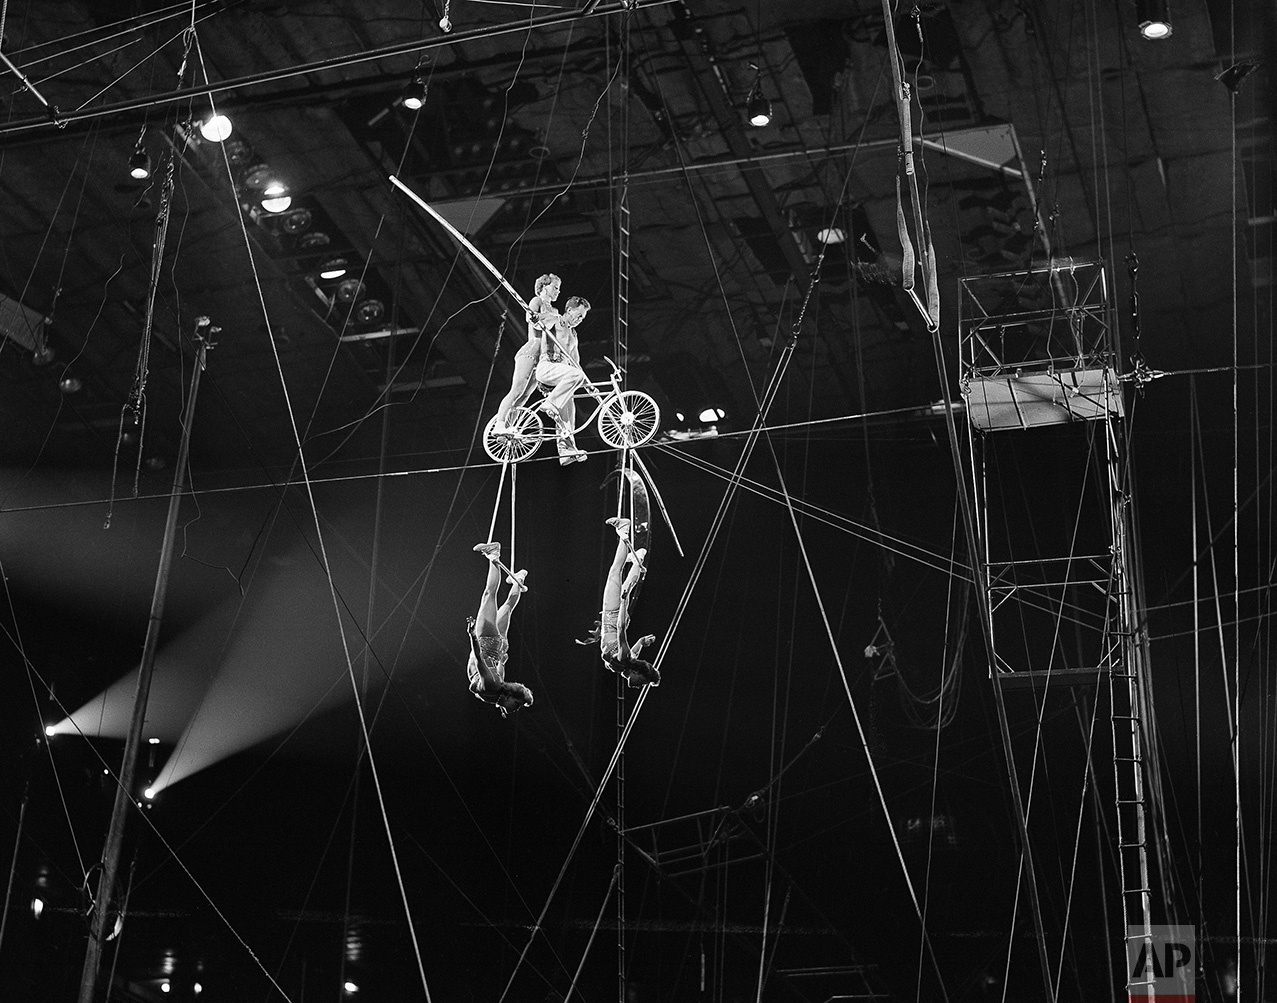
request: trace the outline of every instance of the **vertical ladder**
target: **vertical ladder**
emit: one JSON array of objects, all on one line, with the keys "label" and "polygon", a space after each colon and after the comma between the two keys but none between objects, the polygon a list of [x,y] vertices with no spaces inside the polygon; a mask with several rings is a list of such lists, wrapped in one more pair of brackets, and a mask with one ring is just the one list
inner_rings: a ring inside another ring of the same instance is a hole
[{"label": "vertical ladder", "polygon": [[[631,18],[628,14],[621,22],[619,44],[621,108],[621,184],[617,208],[617,289],[615,340],[615,360],[621,371],[621,389],[627,388],[630,255],[631,228],[629,202],[628,163],[630,120],[630,32]],[[623,750],[616,765],[617,823],[617,953],[618,1003],[627,1003],[626,910],[625,863],[625,764]],[[616,729],[618,745],[623,737],[627,714],[626,680],[620,672],[616,675]],[[627,450],[621,456],[622,471],[618,481],[618,491],[623,494],[629,482],[625,472],[630,457]],[[633,514],[632,497],[629,510]]]},{"label": "vertical ladder", "polygon": [[617,339],[618,361],[624,375],[628,354],[628,323],[629,307],[631,223],[628,196],[628,179],[624,179],[622,185],[618,208],[618,256],[617,297]]},{"label": "vertical ladder", "polygon": [[[1104,668],[1109,678],[1111,728],[1113,751],[1116,832],[1127,977],[1128,996],[1141,989],[1152,995],[1153,975],[1136,979],[1131,969],[1129,947],[1133,941],[1142,941],[1145,952],[1151,952],[1151,888],[1148,858],[1148,832],[1145,790],[1146,747],[1142,703],[1143,651],[1136,638],[1138,615],[1132,585],[1128,491],[1123,482],[1123,459],[1116,419],[1105,421],[1107,440],[1106,462],[1109,479],[1112,543],[1111,579]],[[1153,965],[1147,965],[1144,970],[1151,974]]]}]

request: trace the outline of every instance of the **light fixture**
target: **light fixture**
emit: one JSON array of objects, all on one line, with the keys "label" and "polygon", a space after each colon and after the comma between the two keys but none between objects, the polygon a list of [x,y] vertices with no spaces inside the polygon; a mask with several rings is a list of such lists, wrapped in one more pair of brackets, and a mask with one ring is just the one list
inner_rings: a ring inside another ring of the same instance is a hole
[{"label": "light fixture", "polygon": [[156,745],[160,743],[160,739],[156,737],[150,737],[147,744]]},{"label": "light fixture", "polygon": [[161,991],[166,994],[171,992],[171,983],[167,980],[161,981],[160,987]]},{"label": "light fixture", "polygon": [[313,218],[309,210],[302,208],[294,210],[281,220],[281,229],[286,233],[292,235],[304,232],[311,226]]},{"label": "light fixture", "polygon": [[698,419],[703,422],[713,422],[721,419],[725,417],[725,413],[723,409],[715,407],[708,407],[699,412]]},{"label": "light fixture", "polygon": [[822,244],[829,245],[842,244],[846,239],[846,232],[841,227],[833,226],[828,226],[817,231],[817,238]]},{"label": "light fixture", "polygon": [[420,73],[414,73],[414,75],[406,86],[401,99],[403,106],[411,111],[418,111],[425,105],[427,94],[427,85]]},{"label": "light fixture", "polygon": [[69,395],[77,393],[81,391],[83,387],[82,379],[70,373],[65,373],[59,381],[59,388],[65,394]]},{"label": "light fixture", "polygon": [[1141,36],[1148,40],[1158,40],[1168,38],[1173,34],[1169,11],[1169,0],[1136,0],[1137,20]]},{"label": "light fixture", "polygon": [[770,123],[772,111],[770,100],[763,94],[761,82],[761,69],[756,63],[749,63],[750,67],[756,71],[756,75],[748,95],[746,105],[747,118],[750,124],[755,127],[764,127]]},{"label": "light fixture", "polygon": [[230,136],[233,128],[231,121],[227,116],[220,114],[215,114],[200,124],[200,132],[206,141],[220,143]]},{"label": "light fixture", "polygon": [[45,905],[44,901],[39,897],[33,897],[31,904],[31,910],[34,918],[38,920],[41,916]]},{"label": "light fixture", "polygon": [[346,260],[338,258],[324,263],[319,273],[319,278],[323,280],[333,280],[338,279],[347,274]]},{"label": "light fixture", "polygon": [[356,993],[359,987],[353,981],[345,981],[343,987],[346,993],[351,994]]},{"label": "light fixture", "polygon": [[771,103],[759,89],[751,93],[747,103],[747,113],[750,124],[756,127],[763,127],[769,124],[771,119]]},{"label": "light fixture", "polygon": [[129,159],[128,164],[131,177],[138,180],[143,180],[149,177],[152,169],[151,160],[143,145],[143,139],[139,137],[135,149]]},{"label": "light fixture", "polygon": [[153,786],[145,788],[142,795],[148,800],[153,800],[157,792]]},{"label": "light fixture", "polygon": [[337,287],[336,294],[338,301],[345,303],[352,303],[361,299],[365,293],[364,283],[352,276],[341,281]]},{"label": "light fixture", "polygon": [[264,196],[261,201],[262,208],[271,213],[282,213],[291,206],[291,197],[287,195],[285,185],[275,181],[267,184],[263,192]]},{"label": "light fixture", "polygon": [[355,311],[355,322],[362,324],[367,324],[380,322],[384,316],[384,305],[381,300],[374,298],[368,298],[359,303]]},{"label": "light fixture", "polygon": [[277,183],[273,169],[262,160],[244,169],[242,177],[243,184],[247,187],[264,193]]}]

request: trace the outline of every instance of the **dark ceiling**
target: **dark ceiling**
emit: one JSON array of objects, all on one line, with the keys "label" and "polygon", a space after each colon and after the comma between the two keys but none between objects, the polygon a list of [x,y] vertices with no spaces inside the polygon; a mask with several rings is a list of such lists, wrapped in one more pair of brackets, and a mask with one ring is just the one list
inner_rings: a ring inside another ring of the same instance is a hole
[{"label": "dark ceiling", "polygon": [[[1134,0],[958,0],[898,4],[893,26],[911,95],[914,161],[936,259],[941,319],[934,338],[902,282],[897,193],[900,126],[880,0],[502,3],[489,0],[11,2],[0,9],[0,570],[5,581],[0,845],[15,847],[0,939],[0,999],[67,1000],[80,984],[88,909],[147,624],[187,401],[197,393],[140,774],[166,789],[128,819],[119,887],[129,918],[104,955],[101,998],[234,1000],[564,999],[683,1000],[1044,999],[1041,955],[1025,898],[1007,754],[1029,799],[1041,923],[1061,999],[1096,999],[1122,981],[1110,742],[1106,685],[994,691],[954,478],[980,470],[985,539],[1013,530],[1072,554],[1107,550],[1100,422],[967,437],[959,346],[964,283],[989,275],[993,314],[1051,309],[1053,276],[1104,263],[1100,313],[1120,343],[1126,417],[1143,634],[1152,656],[1170,869],[1156,918],[1234,932],[1229,694],[1245,692],[1243,763],[1258,792],[1272,782],[1267,590],[1271,581],[1272,55],[1277,21],[1270,4],[1174,0],[1171,38],[1141,40]],[[510,382],[523,313],[480,260],[388,181],[392,174],[448,218],[526,299],[547,270],[594,306],[580,332],[586,372],[605,381],[609,357],[662,408],[660,433],[637,453],[664,501],[634,630],[662,638],[662,686],[624,694],[585,647],[611,552],[620,453],[587,431],[588,462],[562,469],[548,450],[505,471],[482,451],[482,429]],[[514,615],[510,675],[534,689],[536,706],[506,721],[466,693],[464,622],[482,590],[484,564],[470,548],[495,532],[532,587]],[[1003,643],[1025,667],[1081,668],[1102,632],[1079,599],[1078,621],[1026,619]],[[1203,949],[1202,994],[1219,999],[1230,954]],[[1256,793],[1252,868],[1267,860],[1267,797]],[[211,143],[198,129],[214,108],[233,120],[230,139]],[[771,124],[750,127],[744,110],[755,86],[771,102]],[[198,318],[218,329],[195,388]],[[292,197],[283,213],[260,204],[272,180]],[[427,86],[418,112],[400,100],[415,76]],[[942,402],[957,401],[958,467]],[[150,178],[128,176],[135,148],[150,157]],[[615,769],[618,729],[639,708]]]}]

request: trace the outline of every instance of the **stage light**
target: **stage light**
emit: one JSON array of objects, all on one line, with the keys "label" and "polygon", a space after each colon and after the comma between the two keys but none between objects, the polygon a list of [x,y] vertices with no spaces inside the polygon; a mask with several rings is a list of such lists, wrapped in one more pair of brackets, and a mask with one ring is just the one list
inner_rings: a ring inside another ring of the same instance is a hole
[{"label": "stage light", "polygon": [[79,377],[69,374],[65,374],[61,379],[59,383],[59,388],[65,394],[69,395],[77,393],[81,391],[83,387],[82,381]]},{"label": "stage light", "polygon": [[713,422],[725,417],[725,413],[723,409],[715,407],[708,407],[699,412],[698,419],[703,422]]},{"label": "stage light", "polygon": [[142,140],[140,138],[128,162],[129,169],[131,177],[138,180],[144,180],[150,176],[152,167],[150,158],[143,146]]},{"label": "stage light", "polygon": [[415,74],[405,88],[401,100],[404,107],[412,111],[418,111],[424,106],[427,94],[427,84],[420,74]]},{"label": "stage light", "polygon": [[262,208],[271,213],[282,213],[291,206],[291,197],[287,195],[285,186],[278,182],[271,182],[265,187],[261,204]]},{"label": "stage light", "polygon": [[44,901],[38,897],[32,898],[31,909],[34,919],[40,920],[44,907]]},{"label": "stage light", "polygon": [[300,234],[309,229],[312,224],[313,218],[311,212],[303,207],[291,212],[281,220],[281,230],[290,235]]},{"label": "stage light", "polygon": [[167,980],[163,980],[160,985],[161,992],[166,993],[166,994],[171,992],[171,983]]},{"label": "stage light", "polygon": [[384,305],[380,299],[370,298],[360,302],[355,311],[355,322],[362,324],[380,323],[384,316]]},{"label": "stage light", "polygon": [[770,123],[772,110],[770,101],[764,96],[759,88],[751,92],[747,102],[747,113],[750,124],[756,127],[764,127]]},{"label": "stage light", "polygon": [[148,744],[155,745],[159,744],[160,739],[156,737],[152,737],[148,739]]},{"label": "stage light", "polygon": [[343,986],[346,993],[351,994],[356,993],[359,987],[354,983],[350,981],[346,981]]},{"label": "stage light", "polygon": [[320,280],[333,280],[338,279],[347,274],[346,260],[342,259],[334,259],[325,263],[319,273]]},{"label": "stage light", "polygon": [[202,991],[202,984],[198,982],[193,984],[193,990],[194,994],[199,995]]},{"label": "stage light", "polygon": [[1169,0],[1137,0],[1136,6],[1139,29],[1142,37],[1148,40],[1158,40],[1170,37],[1172,33],[1172,26],[1169,13]]},{"label": "stage light", "polygon": [[230,119],[224,115],[216,114],[200,124],[200,133],[207,141],[220,143],[231,135],[233,127]]},{"label": "stage light", "polygon": [[756,75],[748,95],[746,105],[747,118],[750,124],[755,127],[764,127],[770,123],[772,110],[771,103],[763,93],[761,81],[761,70],[757,63],[749,63],[750,67],[756,71]]},{"label": "stage light", "polygon": [[49,737],[53,736],[57,733],[54,725],[48,725],[44,730],[45,735]]},{"label": "stage light", "polygon": [[358,279],[353,276],[342,280],[337,286],[336,295],[337,300],[343,303],[352,303],[357,301],[365,295],[365,285]]},{"label": "stage light", "polygon": [[154,787],[147,787],[143,792],[143,796],[148,800],[153,800],[157,792]]},{"label": "stage light", "polygon": [[846,232],[840,227],[832,226],[820,229],[817,233],[817,238],[822,244],[829,245],[842,244],[846,239]]}]

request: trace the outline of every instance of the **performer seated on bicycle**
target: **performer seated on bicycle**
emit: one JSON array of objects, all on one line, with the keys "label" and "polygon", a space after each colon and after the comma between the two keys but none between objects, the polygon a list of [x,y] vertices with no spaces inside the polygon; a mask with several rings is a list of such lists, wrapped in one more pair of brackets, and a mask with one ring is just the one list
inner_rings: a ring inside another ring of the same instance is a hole
[{"label": "performer seated on bicycle", "polygon": [[564,312],[554,325],[552,334],[546,329],[542,335],[541,356],[536,368],[536,381],[552,388],[540,406],[554,416],[560,464],[565,465],[587,459],[587,454],[576,447],[574,437],[576,412],[573,394],[587,380],[581,367],[576,329],[590,309],[590,303],[579,295],[567,299]]},{"label": "performer seated on bicycle", "polygon": [[[637,688],[645,685],[660,686],[660,671],[649,662],[638,658],[641,649],[657,640],[654,635],[646,635],[630,647],[625,636],[629,620],[629,602],[634,587],[646,573],[643,564],[645,549],[641,548],[631,553],[628,541],[630,519],[613,518],[606,521],[614,526],[619,537],[617,547],[604,590],[602,612],[590,639],[599,640],[602,660],[606,668],[623,676],[630,687]],[[621,578],[627,559],[632,563],[629,573]]]},{"label": "performer seated on bicycle", "polygon": [[552,273],[546,273],[536,280],[534,298],[529,302],[526,316],[528,333],[526,343],[516,352],[511,388],[499,404],[497,411],[498,418],[496,432],[507,431],[513,408],[524,405],[534,389],[532,378],[540,353],[544,328],[551,328],[561,315],[552,305],[558,297],[561,285],[560,277]]},{"label": "performer seated on bicycle", "polygon": [[503,718],[523,707],[533,705],[533,694],[525,685],[505,680],[505,667],[509,648],[507,636],[511,614],[525,588],[526,571],[519,571],[507,579],[511,586],[505,601],[498,610],[496,603],[501,571],[497,562],[500,552],[500,543],[479,543],[472,548],[489,560],[488,574],[477,617],[466,618],[471,649],[468,662],[469,690],[477,698],[497,706]]}]

